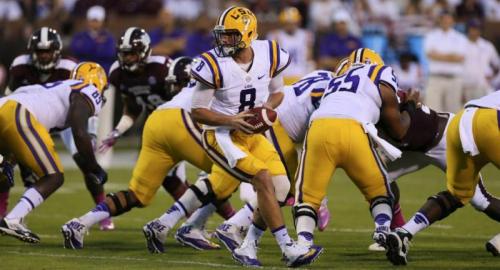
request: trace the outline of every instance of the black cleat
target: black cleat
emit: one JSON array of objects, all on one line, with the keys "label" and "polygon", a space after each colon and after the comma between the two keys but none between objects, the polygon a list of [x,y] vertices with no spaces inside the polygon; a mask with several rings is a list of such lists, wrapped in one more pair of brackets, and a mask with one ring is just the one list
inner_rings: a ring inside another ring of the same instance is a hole
[{"label": "black cleat", "polygon": [[0,222],[0,234],[14,237],[24,242],[31,243],[38,243],[40,242],[40,238],[22,225],[20,222],[16,222],[15,220],[11,221],[9,221],[5,219],[1,219]]},{"label": "black cleat", "polygon": [[401,228],[397,228],[395,231],[387,235],[386,242],[386,246],[387,250],[386,255],[388,260],[394,265],[407,265],[407,257],[409,249],[411,237],[413,236],[405,230]]}]

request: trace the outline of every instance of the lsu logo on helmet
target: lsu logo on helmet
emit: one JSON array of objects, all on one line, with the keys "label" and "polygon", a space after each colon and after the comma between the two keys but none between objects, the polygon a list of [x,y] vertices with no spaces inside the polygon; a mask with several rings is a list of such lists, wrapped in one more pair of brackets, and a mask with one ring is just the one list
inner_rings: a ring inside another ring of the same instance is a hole
[{"label": "lsu logo on helmet", "polygon": [[379,54],[372,50],[367,48],[362,48],[355,50],[351,53],[349,57],[349,61],[351,66],[363,65],[367,64],[372,65],[384,65],[384,62]]},{"label": "lsu logo on helmet", "polygon": [[93,84],[98,90],[102,94],[108,84],[107,79],[106,73],[102,67],[98,63],[92,62],[82,62],[75,67],[71,73],[70,77],[71,79],[80,80],[88,84]]},{"label": "lsu logo on helmet", "polygon": [[220,56],[229,56],[233,55],[241,49],[250,47],[252,41],[256,39],[258,35],[257,30],[257,19],[253,12],[246,8],[233,6],[225,10],[218,19],[213,31],[216,43],[216,53]]}]

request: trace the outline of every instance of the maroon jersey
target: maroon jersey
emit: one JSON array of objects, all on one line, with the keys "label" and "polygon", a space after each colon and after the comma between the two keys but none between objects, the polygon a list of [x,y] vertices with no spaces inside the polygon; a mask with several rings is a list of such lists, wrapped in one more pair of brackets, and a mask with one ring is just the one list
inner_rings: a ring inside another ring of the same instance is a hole
[{"label": "maroon jersey", "polygon": [[52,71],[47,73],[38,71],[32,63],[31,60],[31,56],[26,53],[15,58],[10,68],[9,75],[9,89],[13,91],[22,86],[37,84],[41,84],[69,79],[71,71],[78,64],[70,58],[61,57],[56,66]]},{"label": "maroon jersey", "polygon": [[138,105],[145,106],[148,111],[153,111],[156,107],[171,99],[166,90],[165,79],[168,73],[169,58],[161,56],[151,56],[146,59],[146,64],[143,70],[138,72],[132,72],[121,69],[117,60],[110,69],[109,81],[121,94],[127,96],[133,100],[135,100]]}]

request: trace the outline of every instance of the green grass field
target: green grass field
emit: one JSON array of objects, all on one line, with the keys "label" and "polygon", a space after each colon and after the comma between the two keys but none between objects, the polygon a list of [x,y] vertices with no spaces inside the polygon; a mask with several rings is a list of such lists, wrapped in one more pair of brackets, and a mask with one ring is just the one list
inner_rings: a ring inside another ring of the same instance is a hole
[{"label": "green grass field", "polygon": [[[40,235],[42,243],[35,245],[25,244],[9,237],[0,237],[0,269],[189,269],[231,269],[240,268],[232,259],[226,250],[200,252],[180,245],[171,237],[167,240],[167,253],[159,255],[152,255],[147,252],[141,228],[145,223],[162,214],[173,201],[162,189],[157,195],[152,204],[144,209],[135,209],[129,213],[115,219],[117,230],[110,232],[101,232],[95,227],[85,239],[85,248],[79,251],[65,250],[62,246],[62,239],[59,229],[63,223],[88,211],[92,206],[91,200],[77,171],[67,171],[65,185],[45,203],[33,212],[28,219],[29,228]],[[393,267],[385,258],[385,254],[369,252],[367,248],[369,244],[373,227],[367,205],[359,192],[340,169],[329,187],[329,204],[332,211],[332,220],[326,232],[316,232],[316,243],[325,247],[325,253],[307,269],[388,269]],[[500,269],[500,257],[494,257],[485,251],[484,246],[485,242],[500,231],[500,226],[483,214],[476,211],[470,206],[466,206],[445,220],[436,224],[416,237],[411,248],[410,263],[404,269]],[[419,208],[427,197],[445,188],[444,174],[432,167],[405,177],[399,180],[401,192],[401,203],[406,219]],[[286,269],[280,258],[280,253],[271,235],[267,232],[259,250],[259,257],[267,269]],[[117,191],[126,188],[130,176],[131,170],[110,170],[110,179],[107,185],[107,191]],[[492,167],[488,167],[484,171],[487,186],[491,193],[500,195],[500,172]],[[19,182],[11,197],[10,206],[13,206],[23,190]],[[290,233],[294,234],[290,208],[284,208]],[[221,220],[218,216],[209,220],[208,228],[212,231]],[[241,206],[237,195],[232,200],[235,206]],[[190,168],[189,179],[194,179],[196,171]]]}]

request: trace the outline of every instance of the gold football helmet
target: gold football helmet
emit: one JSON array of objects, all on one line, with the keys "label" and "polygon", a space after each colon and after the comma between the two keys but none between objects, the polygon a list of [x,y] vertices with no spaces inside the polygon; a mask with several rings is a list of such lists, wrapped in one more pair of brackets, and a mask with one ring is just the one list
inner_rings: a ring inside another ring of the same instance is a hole
[{"label": "gold football helmet", "polygon": [[344,57],[346,58],[341,59],[337,64],[334,71],[334,76],[341,76],[346,73],[346,71],[351,67],[350,62],[348,57]]},{"label": "gold football helmet", "polygon": [[355,50],[351,53],[349,57],[349,61],[351,66],[363,65],[367,64],[372,65],[384,65],[384,62],[379,54],[372,50],[367,48],[361,48]]},{"label": "gold football helmet", "polygon": [[301,22],[302,18],[302,17],[298,9],[294,7],[287,7],[281,11],[279,15],[279,19],[280,23],[284,24],[289,23],[294,23],[298,24]]},{"label": "gold football helmet", "polygon": [[241,49],[250,47],[252,41],[256,39],[258,35],[257,30],[257,20],[253,12],[246,8],[233,6],[225,10],[219,18],[216,25],[213,30],[217,47],[216,53],[221,56],[231,56]]},{"label": "gold football helmet", "polygon": [[92,62],[82,62],[76,66],[72,71],[70,77],[70,79],[81,80],[85,83],[92,84],[98,89],[99,93],[103,93],[108,84],[106,73],[102,67],[98,63]]}]

